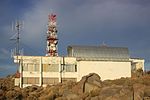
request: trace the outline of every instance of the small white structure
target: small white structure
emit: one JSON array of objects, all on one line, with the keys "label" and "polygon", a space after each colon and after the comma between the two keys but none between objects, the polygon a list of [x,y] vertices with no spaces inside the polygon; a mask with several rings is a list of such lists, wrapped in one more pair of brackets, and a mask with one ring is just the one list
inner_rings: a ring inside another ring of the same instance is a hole
[{"label": "small white structure", "polygon": [[140,58],[131,58],[130,61],[131,59],[132,63],[131,69],[133,72],[141,69],[142,70],[144,71],[145,70],[144,67],[144,59]]},{"label": "small white structure", "polygon": [[[128,50],[127,48],[114,47],[94,46],[69,46],[68,49],[68,56],[66,57],[58,57],[38,56],[22,56],[14,57],[14,62],[19,60],[20,68],[19,69],[20,77],[15,79],[17,83],[19,78],[19,82],[20,87],[24,87],[33,85],[44,86],[48,85],[49,84],[57,84],[57,83],[66,81],[70,80],[74,81],[78,81],[84,76],[90,73],[95,73],[99,74],[102,80],[111,79],[117,79],[123,77],[131,77],[131,65],[136,62],[140,62],[138,60],[130,59],[129,55]],[[140,67],[144,68],[144,64],[142,61],[142,66]]]}]

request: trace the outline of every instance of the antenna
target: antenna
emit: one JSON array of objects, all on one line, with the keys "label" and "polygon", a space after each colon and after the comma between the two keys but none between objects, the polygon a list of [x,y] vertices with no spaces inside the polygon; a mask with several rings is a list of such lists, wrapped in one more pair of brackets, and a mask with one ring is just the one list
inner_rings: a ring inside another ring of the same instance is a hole
[{"label": "antenna", "polygon": [[107,47],[107,45],[104,40],[101,46],[103,47]]},{"label": "antenna", "polygon": [[58,42],[57,33],[57,26],[56,19],[56,15],[52,13],[53,14],[48,15],[49,21],[48,19],[48,23],[47,38],[47,46],[46,50],[47,50],[46,56],[58,56],[57,47]]},{"label": "antenna", "polygon": [[23,25],[23,23],[21,23],[17,20],[15,25],[15,29],[12,21],[12,30],[14,30],[14,28],[17,33],[14,34],[10,39],[10,40],[14,40],[16,44],[16,48],[12,50],[11,51],[11,57],[15,56],[13,55],[17,56],[18,59],[18,55],[23,55],[23,50],[24,49],[20,50],[20,31]]}]

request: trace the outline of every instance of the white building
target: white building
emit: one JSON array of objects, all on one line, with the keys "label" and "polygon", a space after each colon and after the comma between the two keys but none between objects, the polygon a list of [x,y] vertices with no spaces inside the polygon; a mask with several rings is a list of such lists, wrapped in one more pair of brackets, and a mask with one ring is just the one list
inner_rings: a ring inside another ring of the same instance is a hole
[{"label": "white building", "polygon": [[68,56],[66,57],[58,57],[38,56],[22,56],[14,57],[14,62],[17,63],[19,62],[20,67],[19,68],[19,73],[20,73],[19,77],[15,79],[15,85],[20,85],[20,87],[24,87],[34,85],[42,86],[46,86],[48,84],[55,84],[69,80],[75,81],[79,81],[82,77],[90,73],[95,73],[99,74],[102,80],[111,79],[117,79],[123,77],[131,77],[131,70],[136,67],[136,66],[138,62],[142,62],[143,63],[139,66],[143,69],[144,69],[144,60],[142,59],[132,59],[130,58],[128,48],[115,47],[97,46],[69,46],[68,49]]}]

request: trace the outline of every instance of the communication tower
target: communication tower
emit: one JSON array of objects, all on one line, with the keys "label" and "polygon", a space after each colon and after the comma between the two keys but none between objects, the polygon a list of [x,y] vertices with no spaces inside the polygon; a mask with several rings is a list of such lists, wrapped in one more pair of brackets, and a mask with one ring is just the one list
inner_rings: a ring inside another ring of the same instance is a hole
[{"label": "communication tower", "polygon": [[[15,59],[15,63],[16,62],[18,67],[17,71],[15,75],[16,78],[19,78],[20,77],[19,68],[20,60],[19,62],[18,56],[23,55],[23,50],[24,49],[20,50],[20,31],[21,27],[23,24],[24,23],[20,23],[18,20],[15,25],[15,29],[17,32],[17,33],[13,35],[10,39],[10,40],[14,40],[16,44],[16,48],[11,50],[11,57],[17,56],[16,57],[18,58]],[[13,29],[13,23],[12,25],[12,31]]]},{"label": "communication tower", "polygon": [[[19,22],[19,21],[17,21],[16,20],[15,29],[17,32],[17,33],[13,35],[10,39],[10,40],[14,40],[16,44],[16,48],[11,50],[11,56],[13,57],[14,56],[23,55],[23,50],[24,49],[20,50],[20,34],[21,26],[24,24]],[[13,23],[12,25],[12,31],[13,29]]]},{"label": "communication tower", "polygon": [[58,42],[57,35],[57,30],[56,15],[55,14],[52,14],[48,15],[48,23],[47,38],[47,44],[46,53],[47,51],[46,56],[53,56],[51,57],[55,56],[58,56],[57,47]]}]

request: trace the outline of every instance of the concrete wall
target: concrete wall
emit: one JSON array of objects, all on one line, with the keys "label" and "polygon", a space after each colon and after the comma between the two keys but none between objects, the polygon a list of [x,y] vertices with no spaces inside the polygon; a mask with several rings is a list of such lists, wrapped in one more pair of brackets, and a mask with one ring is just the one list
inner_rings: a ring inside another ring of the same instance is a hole
[{"label": "concrete wall", "polygon": [[[54,57],[38,56],[18,56],[18,58],[16,57],[14,57],[14,62],[19,63],[15,61],[17,60],[15,59],[19,59],[20,63],[20,71],[21,75],[20,80],[19,78],[21,85],[20,83],[20,87],[24,87],[34,85],[32,84],[23,84],[22,81],[23,83],[23,78],[38,78],[39,80],[39,84],[34,84],[40,86],[42,85],[45,86],[47,85],[43,84],[42,83],[43,78],[49,78],[53,79],[54,78],[58,78],[60,83],[62,79],[70,79],[74,78],[72,79],[77,79],[78,75],[78,72],[67,72],[62,68],[67,64],[71,64],[76,65],[76,58],[70,57]],[[55,64],[59,65],[57,66],[59,70],[55,72],[51,72],[45,71],[43,69],[43,64]],[[38,67],[36,69],[38,68],[38,70],[34,71],[34,68],[30,68],[34,66],[34,64],[38,65]],[[30,64],[30,66],[24,70],[25,66],[29,66],[27,65]],[[18,83],[16,82],[15,82],[16,84]]]},{"label": "concrete wall", "polygon": [[102,80],[111,79],[115,79],[123,77],[131,77],[131,62],[120,62],[104,61],[79,61],[77,65],[78,65],[78,71],[79,75],[78,79],[79,81],[82,77],[82,76],[86,75],[90,73],[95,73],[99,74]]},{"label": "concrete wall", "polygon": [[[131,77],[131,62],[125,62],[121,61],[116,62],[110,61],[77,61],[76,58],[70,57],[54,57],[36,56],[19,56],[18,59],[20,59],[20,71],[21,75],[20,79],[20,83],[22,83],[23,77],[28,78],[38,78],[39,80],[39,84],[35,84],[35,85],[42,86],[47,86],[44,84],[42,84],[42,79],[45,78],[49,78],[53,79],[58,78],[60,83],[61,82],[63,78],[65,80],[68,78],[69,81],[71,79],[79,81],[82,77],[89,74],[90,73],[95,73],[99,74],[102,79],[102,80],[111,79],[116,79],[122,77]],[[56,72],[45,72],[44,73],[42,64],[57,64],[59,68],[60,69]],[[22,64],[38,64],[38,66],[39,70],[35,71],[34,72],[32,68],[32,70],[24,71],[23,70],[24,65]],[[67,65],[68,64],[76,66],[76,71],[72,72],[67,72],[65,69],[65,65]],[[24,87],[34,85],[32,84],[20,84],[20,87]]]},{"label": "concrete wall", "polygon": [[20,83],[19,78],[15,78],[15,86],[19,86]]},{"label": "concrete wall", "polygon": [[133,58],[129,60],[132,62],[131,66],[132,65],[131,67],[132,71],[137,71],[138,69],[142,69],[144,71],[145,70],[144,67],[144,61],[145,63],[144,59]]}]

